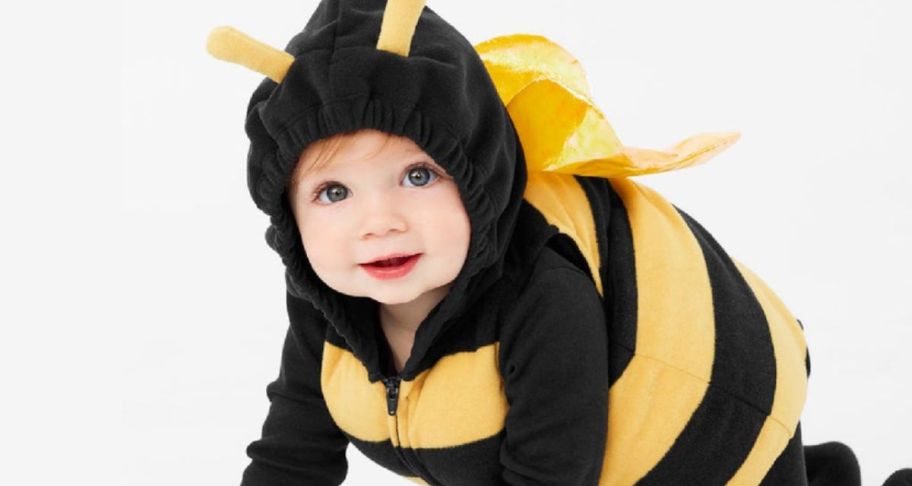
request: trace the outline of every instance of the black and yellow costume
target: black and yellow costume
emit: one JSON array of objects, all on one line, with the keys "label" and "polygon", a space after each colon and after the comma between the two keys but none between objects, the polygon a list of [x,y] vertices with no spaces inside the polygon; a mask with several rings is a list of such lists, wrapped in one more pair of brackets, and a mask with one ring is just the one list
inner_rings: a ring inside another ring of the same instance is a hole
[{"label": "black and yellow costume", "polygon": [[[801,324],[761,279],[728,254],[698,222],[632,177],[701,163],[738,139],[737,133],[711,133],[688,138],[667,152],[624,147],[591,99],[582,68],[568,53],[543,37],[527,35],[499,37],[474,46],[421,1],[329,0],[321,2],[303,30],[280,52],[228,27],[213,30],[208,50],[218,57],[249,66],[267,76],[252,95],[247,116],[249,187],[256,204],[272,218],[265,237],[285,263],[290,323],[279,378],[267,387],[271,407],[260,439],[250,444],[243,485],[337,485],[346,477],[345,447],[350,443],[382,466],[420,483],[440,485],[532,484],[576,485],[683,484],[809,484],[859,484],[858,469],[850,449],[836,442],[804,451],[799,424],[810,366]],[[366,127],[411,138],[456,180],[472,226],[468,257],[448,296],[420,323],[409,359],[399,375],[388,366],[390,353],[378,323],[376,301],[336,293],[317,277],[307,260],[286,197],[287,182],[301,152],[312,141]]]}]

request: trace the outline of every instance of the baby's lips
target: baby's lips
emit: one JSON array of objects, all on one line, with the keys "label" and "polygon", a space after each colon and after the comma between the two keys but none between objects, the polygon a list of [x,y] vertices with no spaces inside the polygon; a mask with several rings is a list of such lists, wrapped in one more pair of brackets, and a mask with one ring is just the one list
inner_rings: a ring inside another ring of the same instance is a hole
[{"label": "baby's lips", "polygon": [[406,262],[411,258],[419,254],[415,253],[413,254],[396,254],[392,256],[386,257],[382,257],[378,259],[373,260],[367,263],[363,263],[362,265],[387,266],[397,266],[402,264]]}]

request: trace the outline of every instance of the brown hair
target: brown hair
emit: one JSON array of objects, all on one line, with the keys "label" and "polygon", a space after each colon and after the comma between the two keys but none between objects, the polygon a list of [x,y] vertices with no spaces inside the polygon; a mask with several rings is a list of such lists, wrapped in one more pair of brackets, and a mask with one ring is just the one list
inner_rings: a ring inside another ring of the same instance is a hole
[{"label": "brown hair", "polygon": [[[326,167],[332,160],[337,151],[348,144],[358,134],[370,129],[360,129],[354,131],[344,132],[325,138],[314,141],[306,148],[301,153],[286,187],[286,192],[290,203],[293,203],[292,199],[302,178],[309,173]],[[303,158],[304,154],[311,146],[315,146],[317,150],[316,156],[312,162],[308,164],[303,163]],[[379,132],[385,135],[383,144],[377,150],[378,152],[384,148],[395,135],[388,132]]]}]

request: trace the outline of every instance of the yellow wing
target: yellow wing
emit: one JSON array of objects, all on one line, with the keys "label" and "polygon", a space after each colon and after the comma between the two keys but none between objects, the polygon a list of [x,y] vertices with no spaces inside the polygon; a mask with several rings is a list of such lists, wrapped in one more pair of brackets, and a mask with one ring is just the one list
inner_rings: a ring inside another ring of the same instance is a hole
[{"label": "yellow wing", "polygon": [[586,76],[578,60],[560,46],[542,36],[526,34],[517,34],[492,38],[475,46],[489,73],[513,121],[524,150],[529,171],[552,172],[609,178],[627,177],[668,171],[703,163],[741,138],[739,132],[714,132],[695,135],[679,142],[667,150],[624,147],[604,115],[592,101]]}]

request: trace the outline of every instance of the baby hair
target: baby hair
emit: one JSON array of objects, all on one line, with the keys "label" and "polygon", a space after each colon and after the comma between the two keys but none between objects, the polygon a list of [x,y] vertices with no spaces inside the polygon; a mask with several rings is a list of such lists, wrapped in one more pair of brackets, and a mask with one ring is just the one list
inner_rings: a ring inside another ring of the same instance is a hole
[{"label": "baby hair", "polygon": [[[328,166],[337,151],[351,142],[354,137],[370,129],[361,129],[356,131],[345,132],[312,142],[300,155],[287,186],[287,192],[290,204],[296,192],[301,179],[308,174]],[[394,135],[388,132],[379,131],[384,135],[383,144],[378,147],[376,152],[382,151]],[[310,163],[305,163],[305,155],[312,146],[316,149],[316,155]]]}]

